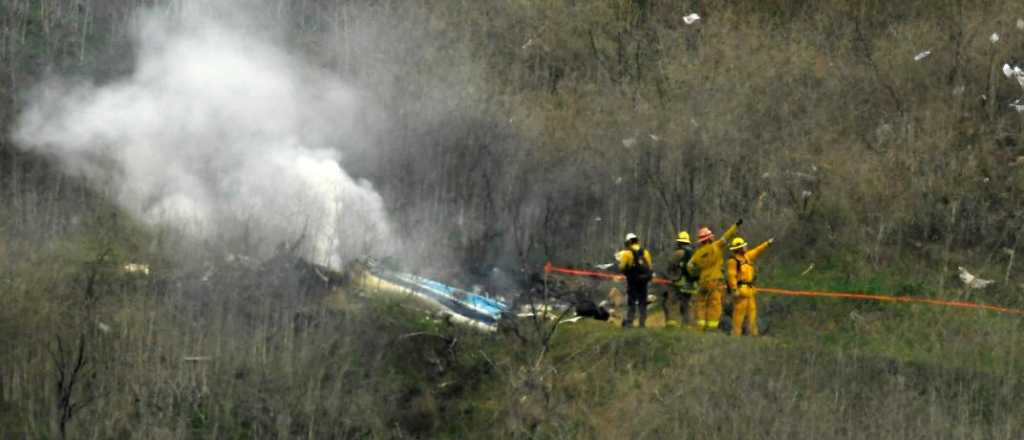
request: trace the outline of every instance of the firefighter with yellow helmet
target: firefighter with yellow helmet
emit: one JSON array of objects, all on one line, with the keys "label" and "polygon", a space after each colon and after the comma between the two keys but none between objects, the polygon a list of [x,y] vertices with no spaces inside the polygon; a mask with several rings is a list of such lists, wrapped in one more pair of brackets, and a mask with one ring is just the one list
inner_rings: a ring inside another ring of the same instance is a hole
[{"label": "firefighter with yellow helmet", "polygon": [[738,228],[742,223],[742,219],[733,224],[717,241],[711,230],[706,227],[701,228],[698,235],[700,245],[694,253],[687,265],[687,269],[690,273],[698,274],[698,288],[693,300],[694,313],[697,327],[702,330],[714,329],[718,328],[722,312],[722,298],[724,294],[725,284],[722,268],[724,254],[728,241],[733,239],[738,233]]},{"label": "firefighter with yellow helmet", "polygon": [[[696,274],[691,274],[687,269],[687,265],[694,251],[692,247],[690,236],[687,231],[680,231],[676,238],[676,249],[669,258],[666,270],[667,277],[671,283],[664,292],[662,304],[667,326],[676,323],[681,324],[688,321],[689,307],[694,290],[693,285],[697,280]],[[678,321],[671,319],[672,312],[670,303],[679,302],[679,316]]]},{"label": "firefighter with yellow helmet", "polygon": [[748,243],[741,237],[735,237],[732,241],[730,247],[732,254],[727,263],[727,279],[728,285],[733,294],[732,336],[741,336],[743,332],[743,326],[746,322],[749,336],[758,336],[757,312],[754,283],[756,279],[754,260],[775,241],[773,237],[748,251]]}]

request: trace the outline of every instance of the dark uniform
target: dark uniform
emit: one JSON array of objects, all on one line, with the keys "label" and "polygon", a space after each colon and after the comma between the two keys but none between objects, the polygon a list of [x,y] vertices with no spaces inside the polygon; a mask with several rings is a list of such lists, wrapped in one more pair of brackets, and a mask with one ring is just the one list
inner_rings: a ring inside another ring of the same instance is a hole
[{"label": "dark uniform", "polygon": [[639,309],[639,327],[645,327],[646,318],[647,292],[648,283],[653,279],[652,260],[650,252],[640,246],[634,234],[628,234],[626,244],[626,248],[619,253],[619,269],[626,276],[627,286],[627,295],[628,313],[623,323],[623,327],[631,327],[636,315],[637,309]]},{"label": "dark uniform", "polygon": [[667,276],[672,283],[664,292],[662,304],[667,324],[670,314],[670,299],[679,302],[680,323],[685,323],[688,319],[689,306],[697,277],[690,274],[686,267],[694,251],[691,245],[680,243],[680,247],[670,256],[666,271]]}]

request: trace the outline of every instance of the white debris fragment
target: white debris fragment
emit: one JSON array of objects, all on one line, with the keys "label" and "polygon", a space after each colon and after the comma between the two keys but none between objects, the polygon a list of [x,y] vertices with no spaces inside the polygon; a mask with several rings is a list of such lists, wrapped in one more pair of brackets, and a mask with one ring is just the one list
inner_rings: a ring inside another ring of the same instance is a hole
[{"label": "white debris fragment", "polygon": [[997,43],[1000,39],[999,35],[997,33],[993,33],[990,37],[989,39],[992,44],[993,44]]},{"label": "white debris fragment", "polygon": [[914,60],[915,61],[920,61],[926,58],[931,55],[931,50],[926,50],[915,55]]},{"label": "white debris fragment", "polygon": [[600,222],[604,219],[602,217],[598,216],[599,217],[595,217],[594,220],[596,222]]},{"label": "white debris fragment", "polygon": [[689,14],[683,17],[685,24],[690,25],[700,20],[701,18],[698,14],[694,13]]},{"label": "white debris fragment", "polygon": [[615,263],[607,263],[603,264],[598,264],[594,266],[595,268],[603,270],[608,270],[615,266]]},{"label": "white debris fragment", "polygon": [[962,266],[958,266],[959,276],[960,280],[970,289],[983,289],[995,282],[992,280],[981,279],[970,273]]},{"label": "white debris fragment", "polygon": [[953,90],[953,94],[958,96],[962,94],[965,90],[965,86],[963,85],[957,85]]},{"label": "white debris fragment", "polygon": [[1020,98],[1018,98],[1009,104],[1010,107],[1014,110],[1019,113],[1024,113],[1024,99]]},{"label": "white debris fragment", "polygon": [[810,198],[813,194],[813,192],[808,190],[803,190],[801,193],[801,198],[804,199]]},{"label": "white debris fragment", "polygon": [[148,265],[139,263],[127,263],[122,267],[123,271],[130,273],[140,273],[144,275],[149,275],[150,269]]},{"label": "white debris fragment", "polygon": [[815,268],[815,264],[813,263],[811,263],[802,273],[801,271],[801,276],[805,276],[809,273]]},{"label": "white debris fragment", "polygon": [[1016,25],[1018,30],[1024,30],[1024,18],[1018,18]]},{"label": "white debris fragment", "polygon": [[649,134],[649,136],[652,140],[656,142],[660,140],[660,139],[657,135],[653,134]]},{"label": "white debris fragment", "polygon": [[616,177],[614,182],[616,186],[622,183],[623,179],[622,177]]},{"label": "white debris fragment", "polygon": [[1002,71],[1005,76],[1010,79],[1016,79],[1023,89],[1024,87],[1024,70],[1019,66],[1012,66],[1008,64],[1003,64]]},{"label": "white debris fragment", "polygon": [[97,321],[97,326],[100,331],[104,333],[110,333],[111,331],[111,327],[105,323],[101,321],[99,321],[98,323]]},{"label": "white debris fragment", "polygon": [[[1005,63],[1002,67],[1002,73],[1009,79],[1015,79],[1022,89],[1024,89],[1024,70],[1019,66],[1012,66],[1008,63]],[[1009,107],[1019,113],[1024,113],[1024,96],[1009,103]]]},{"label": "white debris fragment", "polygon": [[581,316],[576,316],[576,317],[565,319],[559,322],[558,324],[575,323],[583,319],[583,317]]},{"label": "white debris fragment", "polygon": [[622,145],[626,148],[631,148],[636,145],[637,141],[635,138],[626,138],[622,140]]},{"label": "white debris fragment", "polygon": [[521,49],[524,50],[528,49],[528,48],[534,44],[534,42],[532,38],[529,38],[526,42],[526,43],[521,46]]}]

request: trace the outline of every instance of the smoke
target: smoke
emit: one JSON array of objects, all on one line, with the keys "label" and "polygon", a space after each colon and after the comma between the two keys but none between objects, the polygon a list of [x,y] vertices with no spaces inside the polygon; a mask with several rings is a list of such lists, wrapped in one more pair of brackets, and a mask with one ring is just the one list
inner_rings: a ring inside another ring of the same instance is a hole
[{"label": "smoke", "polygon": [[135,38],[135,69],[127,78],[99,86],[62,79],[48,80],[36,88],[13,133],[21,147],[54,155],[68,170],[80,174],[149,224],[171,225],[203,239],[249,235],[261,238],[261,251],[304,237],[303,253],[315,261],[336,265],[390,243],[391,231],[381,198],[368,181],[353,179],[341,166],[341,150],[360,147],[359,118],[365,107],[358,94],[330,75],[241,27],[219,22],[211,14],[193,10],[177,15],[150,11],[139,14]]}]

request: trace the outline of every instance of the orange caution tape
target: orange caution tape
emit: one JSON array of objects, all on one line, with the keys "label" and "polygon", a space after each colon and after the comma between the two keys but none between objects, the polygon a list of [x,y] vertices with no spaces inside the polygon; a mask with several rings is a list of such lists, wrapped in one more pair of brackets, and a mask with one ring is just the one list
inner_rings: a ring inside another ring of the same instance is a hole
[{"label": "orange caution tape", "polygon": [[[847,299],[871,301],[913,303],[960,308],[984,310],[1006,314],[1024,316],[1024,310],[977,303],[958,301],[950,301],[902,295],[897,296],[891,295],[839,292],[794,290],[777,288],[757,287],[757,292],[776,295],[800,297],[813,297]],[[554,266],[549,262],[544,267],[545,273],[558,273],[575,276],[579,276],[622,281],[625,277],[620,274],[587,270],[565,268]],[[662,285],[672,284],[669,280],[662,278],[655,278],[652,282]]]}]

